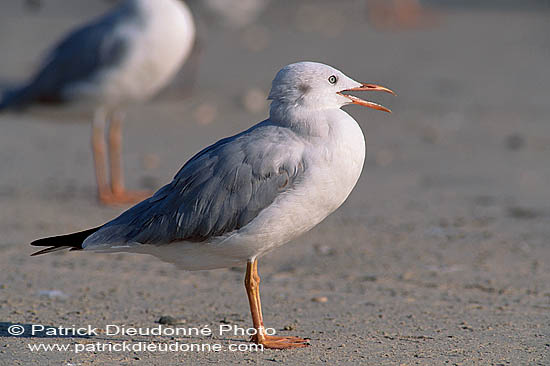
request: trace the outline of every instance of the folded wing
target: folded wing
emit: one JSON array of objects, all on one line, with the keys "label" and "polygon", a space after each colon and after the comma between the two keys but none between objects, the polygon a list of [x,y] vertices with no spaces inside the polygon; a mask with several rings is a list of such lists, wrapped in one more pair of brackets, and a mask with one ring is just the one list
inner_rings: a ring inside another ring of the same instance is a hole
[{"label": "folded wing", "polygon": [[86,249],[103,249],[147,244],[160,245],[178,241],[201,242],[230,233],[243,227],[253,220],[260,212],[270,206],[278,196],[294,188],[303,178],[306,167],[303,160],[303,143],[289,144],[296,136],[287,129],[272,125],[266,122],[240,134],[220,141],[200,152],[185,164],[171,183],[160,189],[153,197],[140,203],[105,225],[83,242]]}]

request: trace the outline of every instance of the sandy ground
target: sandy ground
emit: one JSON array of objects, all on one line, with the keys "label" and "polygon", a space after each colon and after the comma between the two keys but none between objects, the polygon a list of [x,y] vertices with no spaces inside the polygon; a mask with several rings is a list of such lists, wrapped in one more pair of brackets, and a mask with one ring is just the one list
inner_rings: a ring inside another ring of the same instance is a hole
[{"label": "sandy ground", "polygon": [[[0,115],[0,365],[203,365],[220,362],[224,364],[511,365],[549,365],[550,359],[550,131],[549,12],[535,11],[454,10],[440,19],[439,27],[405,32],[375,30],[366,20],[363,2],[306,1],[273,3],[259,21],[245,29],[225,29],[213,18],[199,12],[203,49],[197,84],[190,98],[181,97],[184,75],[156,101],[130,109],[126,129],[125,159],[128,185],[134,188],[159,188],[196,150],[251,125],[268,115],[264,96],[277,69],[290,62],[307,59],[333,64],[358,80],[380,83],[398,91],[399,97],[377,95],[373,98],[394,109],[392,116],[351,106],[346,108],[360,123],[368,139],[368,157],[362,178],[346,203],[313,231],[260,260],[262,299],[267,327],[274,327],[278,333],[312,338],[310,348],[286,351],[228,352],[230,344],[245,344],[247,337],[217,333],[220,324],[248,328],[251,322],[243,284],[243,268],[203,272],[179,272],[169,265],[147,256],[65,253],[31,258],[29,242],[39,237],[79,230],[100,224],[121,212],[120,208],[103,208],[96,203],[89,140],[89,125],[83,117],[61,116],[49,111]],[[31,71],[41,53],[63,31],[106,8],[106,1],[50,1],[36,12],[24,11],[19,2],[2,3],[0,14],[0,79],[18,81]],[[106,328],[108,324],[150,328],[164,315],[175,316],[185,328],[210,326],[214,335],[185,337],[100,335],[88,337],[30,336],[31,325]],[[130,342],[221,344],[225,352],[31,352],[27,345],[117,343]],[[20,324],[26,327],[23,336],[9,336],[7,327]]]}]

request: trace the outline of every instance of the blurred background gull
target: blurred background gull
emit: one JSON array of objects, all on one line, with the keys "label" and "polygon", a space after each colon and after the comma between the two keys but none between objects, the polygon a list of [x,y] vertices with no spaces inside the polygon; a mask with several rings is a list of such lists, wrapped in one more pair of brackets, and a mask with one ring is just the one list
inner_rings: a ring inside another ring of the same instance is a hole
[{"label": "blurred background gull", "polygon": [[[125,204],[138,202],[152,193],[148,192],[129,191],[125,188],[121,155],[122,132],[121,131],[125,108],[128,104],[147,101],[171,80],[191,52],[195,37],[195,29],[193,19],[186,5],[178,0],[125,0],[104,14],[71,31],[53,46],[32,76],[25,82],[5,90],[0,101],[0,111],[21,111],[35,104],[58,105],[79,105],[93,115],[92,132],[92,148],[99,199],[103,204]],[[108,125],[108,144],[104,142]],[[109,165],[110,185],[106,165]]]}]

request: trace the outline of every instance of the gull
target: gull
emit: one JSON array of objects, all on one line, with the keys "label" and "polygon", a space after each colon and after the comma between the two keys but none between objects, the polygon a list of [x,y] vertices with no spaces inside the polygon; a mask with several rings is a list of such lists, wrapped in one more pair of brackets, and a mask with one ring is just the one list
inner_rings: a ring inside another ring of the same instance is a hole
[{"label": "gull", "polygon": [[[99,199],[103,204],[116,204],[135,203],[147,197],[151,193],[126,191],[124,184],[121,153],[121,125],[124,119],[123,109],[130,103],[147,100],[153,96],[173,78],[191,51],[195,37],[195,28],[192,16],[187,6],[181,0],[125,0],[104,15],[71,32],[51,50],[34,76],[25,84],[5,92],[0,103],[0,110],[19,109],[35,104],[75,104],[83,107],[93,116],[92,146]],[[105,130],[109,122],[108,138],[111,184],[109,185],[107,176]]]},{"label": "gull", "polygon": [[298,62],[284,67],[276,74],[269,96],[271,102],[269,118],[238,134],[221,140],[202,150],[185,163],[172,181],[153,195],[102,226],[76,233],[37,240],[30,245],[50,247],[32,254],[43,254],[63,249],[103,252],[125,252],[149,254],[171,263],[184,270],[200,270],[232,267],[246,263],[245,286],[256,333],[251,340],[268,348],[294,348],[308,345],[307,339],[267,335],[264,326],[259,291],[258,258],[313,228],[343,203],[354,187],[361,173],[365,156],[365,141],[360,125],[340,107],[349,104],[356,104],[388,112],[387,108],[346,93],[353,91],[381,91],[393,94],[391,90],[375,84],[359,83],[332,67],[317,62]]}]

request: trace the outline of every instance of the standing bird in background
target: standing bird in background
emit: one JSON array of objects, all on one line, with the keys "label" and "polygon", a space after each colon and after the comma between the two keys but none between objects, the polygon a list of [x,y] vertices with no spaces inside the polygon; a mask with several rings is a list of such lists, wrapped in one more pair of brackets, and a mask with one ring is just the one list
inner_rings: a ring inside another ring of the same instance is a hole
[{"label": "standing bird in background", "polygon": [[[83,104],[93,112],[92,146],[99,197],[103,204],[122,204],[136,202],[146,197],[149,193],[126,191],[124,184],[121,151],[122,136],[121,127],[124,117],[124,108],[130,103],[143,101],[152,97],[173,78],[191,52],[195,37],[195,27],[191,12],[181,0],[125,0],[120,4],[97,19],[73,31],[52,49],[37,72],[28,83],[5,92],[0,103],[0,110],[19,109],[38,103],[53,104]],[[108,182],[105,129],[108,122],[109,163],[111,183]]]},{"label": "standing bird in background", "polygon": [[276,337],[265,333],[259,291],[258,258],[267,252],[282,245],[313,228],[343,203],[354,187],[362,171],[366,151],[364,137],[358,123],[340,107],[351,103],[389,112],[387,108],[345,93],[352,91],[383,91],[393,94],[392,90],[373,84],[358,83],[330,66],[313,62],[301,62],[285,66],[275,77],[269,97],[272,101],[269,118],[234,136],[223,139],[199,152],[184,165],[172,181],[153,195],[102,226],[76,233],[37,240],[32,245],[49,247],[32,255],[43,254],[62,249],[107,252],[127,252],[153,255],[184,270],[200,270],[231,267],[247,263],[245,282],[254,327],[257,332],[252,339],[267,348],[290,348],[307,346],[307,340],[296,337]]}]

